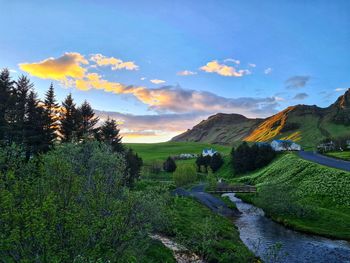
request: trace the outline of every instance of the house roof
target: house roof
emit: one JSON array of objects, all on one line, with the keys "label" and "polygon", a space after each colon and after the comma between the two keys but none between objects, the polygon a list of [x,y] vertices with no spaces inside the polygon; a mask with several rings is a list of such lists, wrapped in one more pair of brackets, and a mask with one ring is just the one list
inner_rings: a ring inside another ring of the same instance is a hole
[{"label": "house roof", "polygon": [[277,142],[280,143],[286,142],[290,143],[294,143],[294,141],[290,140],[283,140],[275,139],[277,140],[272,140]]}]

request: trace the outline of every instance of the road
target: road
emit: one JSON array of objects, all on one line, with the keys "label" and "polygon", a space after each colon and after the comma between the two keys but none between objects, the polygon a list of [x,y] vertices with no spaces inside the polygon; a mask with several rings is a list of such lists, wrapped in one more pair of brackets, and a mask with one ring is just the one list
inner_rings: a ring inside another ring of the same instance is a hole
[{"label": "road", "polygon": [[240,215],[240,212],[237,210],[230,209],[222,200],[212,195],[205,192],[205,184],[201,184],[194,187],[189,191],[186,190],[182,188],[178,188],[172,192],[174,193],[172,194],[183,196],[190,196],[196,199],[197,201],[206,206],[214,212],[224,216],[231,217]]},{"label": "road", "polygon": [[350,162],[345,161],[332,158],[313,152],[307,151],[299,151],[299,156],[304,159],[310,161],[323,165],[330,167],[339,169],[347,171],[350,171]]}]

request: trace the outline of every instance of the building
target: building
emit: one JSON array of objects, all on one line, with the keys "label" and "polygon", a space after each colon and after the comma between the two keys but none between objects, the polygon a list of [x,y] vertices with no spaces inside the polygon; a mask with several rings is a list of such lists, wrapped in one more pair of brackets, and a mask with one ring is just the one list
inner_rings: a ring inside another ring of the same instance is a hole
[{"label": "building", "polygon": [[271,146],[274,151],[299,151],[301,150],[301,146],[290,140],[274,140],[271,142]]},{"label": "building", "polygon": [[328,142],[326,142],[318,145],[317,147],[317,151],[320,152],[325,152],[334,151],[336,148],[336,146],[334,142],[332,141]]},{"label": "building", "polygon": [[218,152],[212,149],[205,149],[202,151],[202,155],[205,156],[211,156],[211,157]]}]

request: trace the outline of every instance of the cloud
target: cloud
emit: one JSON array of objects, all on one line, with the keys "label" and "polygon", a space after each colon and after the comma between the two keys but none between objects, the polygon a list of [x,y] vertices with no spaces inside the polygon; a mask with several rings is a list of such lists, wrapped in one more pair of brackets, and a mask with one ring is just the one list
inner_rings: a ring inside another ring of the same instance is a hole
[{"label": "cloud", "polygon": [[[210,92],[187,89],[177,86],[164,86],[153,89],[141,86],[127,85],[117,82],[106,80],[98,73],[88,71],[88,63],[84,57],[78,53],[67,53],[58,59],[50,58],[38,63],[26,64],[21,64],[28,67],[21,67],[36,76],[60,81],[65,85],[71,86],[84,91],[95,89],[116,94],[128,94],[133,96],[138,100],[148,106],[148,108],[162,114],[167,113],[177,113],[183,114],[187,113],[206,114],[210,114],[220,112],[244,114],[249,117],[263,117],[276,112],[278,105],[279,98],[274,97],[256,98],[249,97],[237,98],[228,98],[220,96]],[[33,66],[35,70],[27,65]],[[161,83],[159,79],[156,83]]]},{"label": "cloud", "polygon": [[187,70],[183,70],[185,71],[181,71],[176,74],[180,76],[186,76],[195,75],[198,73],[196,72],[191,71]]},{"label": "cloud", "polygon": [[162,84],[166,82],[166,81],[158,79],[153,79],[149,81],[152,82],[154,84]]},{"label": "cloud", "polygon": [[19,64],[20,69],[30,74],[30,75],[44,79],[49,79],[61,81],[67,81],[68,78],[80,79],[84,77],[87,69],[82,66],[90,63],[80,54],[73,52],[69,52],[60,57],[56,59],[52,57],[39,62],[31,63],[23,63]]},{"label": "cloud", "polygon": [[306,93],[299,93],[297,94],[292,98],[295,100],[302,100],[310,96]]},{"label": "cloud", "polygon": [[201,67],[200,69],[208,73],[216,73],[223,76],[234,77],[242,77],[242,76],[251,74],[251,72],[249,70],[245,69],[241,69],[239,70],[234,67],[225,65],[226,64],[221,64],[216,60],[215,60],[208,62],[206,65]]},{"label": "cloud", "polygon": [[267,68],[264,70],[264,74],[271,74],[273,70],[272,68]]},{"label": "cloud", "polygon": [[254,68],[256,67],[256,64],[252,63],[248,63],[248,66]]},{"label": "cloud", "polygon": [[107,57],[101,54],[94,54],[90,56],[90,60],[96,63],[96,65],[101,66],[111,66],[111,69],[114,70],[118,70],[122,69],[129,70],[138,70],[139,68],[138,64],[137,66],[133,61],[127,61],[125,62],[120,59],[113,57]]},{"label": "cloud", "polygon": [[295,76],[291,77],[285,81],[285,85],[287,89],[296,89],[303,88],[307,83],[310,79],[310,76]]},{"label": "cloud", "polygon": [[146,80],[148,78],[144,77],[141,77],[140,80]]},{"label": "cloud", "polygon": [[223,62],[231,62],[236,64],[240,64],[240,60],[237,60],[232,58],[228,58],[223,60],[225,61]]},{"label": "cloud", "polygon": [[333,91],[340,92],[342,92],[347,90],[347,88],[337,88]]}]

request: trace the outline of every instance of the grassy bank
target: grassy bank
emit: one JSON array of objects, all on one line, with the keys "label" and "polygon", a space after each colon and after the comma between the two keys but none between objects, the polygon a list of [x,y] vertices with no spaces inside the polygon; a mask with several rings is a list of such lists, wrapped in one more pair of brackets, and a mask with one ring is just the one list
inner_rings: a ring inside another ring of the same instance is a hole
[{"label": "grassy bank", "polygon": [[258,189],[258,193],[254,194],[240,194],[241,198],[254,204],[259,207],[263,208],[266,213],[274,219],[290,227],[303,231],[331,237],[350,240],[350,197],[349,193],[350,185],[350,173],[312,163],[301,159],[293,154],[287,154],[280,157],[268,166],[262,169],[234,180],[234,182],[243,183],[251,183],[256,185]]},{"label": "grassy bank", "polygon": [[169,218],[169,227],[165,234],[173,238],[178,242],[197,254],[202,256],[207,262],[254,262],[254,256],[242,242],[239,237],[238,231],[230,220],[221,216],[215,214],[207,208],[190,198],[182,197],[177,197],[172,199],[168,208]]},{"label": "grassy bank", "polygon": [[328,156],[330,157],[339,159],[343,160],[350,161],[350,151],[345,151],[341,152],[329,152],[324,154]]}]

